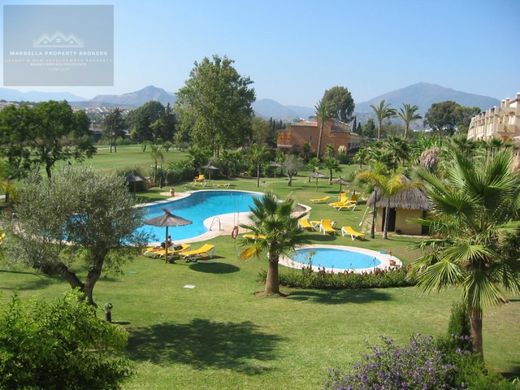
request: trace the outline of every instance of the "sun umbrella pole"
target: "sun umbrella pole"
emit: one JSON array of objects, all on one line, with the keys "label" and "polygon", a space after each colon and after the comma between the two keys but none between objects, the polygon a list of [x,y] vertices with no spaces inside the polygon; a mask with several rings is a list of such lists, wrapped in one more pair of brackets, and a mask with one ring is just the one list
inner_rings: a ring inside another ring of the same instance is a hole
[{"label": "sun umbrella pole", "polygon": [[165,263],[167,263],[168,259],[168,226],[166,226],[166,230],[165,243]]}]

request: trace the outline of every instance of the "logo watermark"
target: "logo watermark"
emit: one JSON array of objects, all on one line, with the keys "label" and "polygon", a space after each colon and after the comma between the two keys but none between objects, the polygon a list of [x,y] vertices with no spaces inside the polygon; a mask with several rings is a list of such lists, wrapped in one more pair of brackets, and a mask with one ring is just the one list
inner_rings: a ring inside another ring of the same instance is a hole
[{"label": "logo watermark", "polygon": [[113,6],[105,5],[4,5],[4,85],[9,86],[100,86],[113,85]]}]

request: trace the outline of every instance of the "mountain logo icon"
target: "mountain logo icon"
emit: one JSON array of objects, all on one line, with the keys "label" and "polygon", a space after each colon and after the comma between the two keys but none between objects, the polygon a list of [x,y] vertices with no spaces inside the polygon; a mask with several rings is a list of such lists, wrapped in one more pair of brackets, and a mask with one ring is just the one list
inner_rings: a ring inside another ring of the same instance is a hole
[{"label": "mountain logo icon", "polygon": [[70,34],[66,35],[60,32],[57,32],[51,35],[49,34],[44,34],[37,39],[33,44],[33,47],[38,48],[80,48],[84,47],[83,41],[79,40],[74,34]]}]

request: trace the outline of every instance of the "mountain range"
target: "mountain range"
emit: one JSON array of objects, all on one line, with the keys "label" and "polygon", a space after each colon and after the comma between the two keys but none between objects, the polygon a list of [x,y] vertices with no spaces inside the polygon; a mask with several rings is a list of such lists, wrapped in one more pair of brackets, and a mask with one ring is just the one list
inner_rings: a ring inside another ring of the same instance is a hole
[{"label": "mountain range", "polygon": [[[448,100],[452,100],[466,106],[476,106],[484,110],[500,104],[500,100],[490,97],[463,92],[433,84],[421,82],[383,94],[367,101],[356,104],[355,113],[361,121],[365,121],[373,114],[370,105],[379,103],[383,99],[393,107],[400,107],[403,103],[416,104],[419,108],[419,112],[423,115],[433,103]],[[52,99],[57,100],[68,100],[73,106],[82,107],[111,106],[119,106],[129,108],[137,107],[151,100],[155,100],[165,104],[175,104],[175,94],[154,86],[148,86],[140,90],[120,95],[98,95],[91,99],[87,100],[75,95],[65,92],[22,92],[12,89],[0,88],[0,98],[9,101],[30,101],[34,102]],[[276,119],[291,120],[298,118],[307,118],[313,115],[314,111],[312,107],[284,105],[272,99],[259,99],[252,104],[256,115],[267,118],[272,117]]]}]

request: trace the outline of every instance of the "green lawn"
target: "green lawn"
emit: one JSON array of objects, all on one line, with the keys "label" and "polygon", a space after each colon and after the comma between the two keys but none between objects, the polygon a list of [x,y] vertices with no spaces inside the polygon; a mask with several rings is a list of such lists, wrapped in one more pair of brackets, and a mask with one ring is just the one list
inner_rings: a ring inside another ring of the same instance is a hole
[{"label": "green lawn", "polygon": [[[287,388],[320,389],[329,367],[349,367],[366,349],[367,343],[375,343],[380,335],[388,335],[403,343],[412,333],[440,335],[445,333],[451,304],[460,297],[456,290],[427,295],[415,288],[328,291],[291,289],[283,289],[290,295],[285,298],[264,298],[254,295],[263,287],[256,281],[258,273],[267,266],[264,260],[256,259],[245,262],[237,258],[238,249],[229,235],[210,240],[217,246],[217,258],[211,263],[185,264],[169,264],[141,257],[126,264],[123,275],[111,275],[102,279],[95,288],[95,297],[100,306],[109,301],[114,304],[113,318],[130,332],[128,354],[135,363],[136,374],[124,386],[128,389],[214,388],[281,389]],[[520,301],[517,297],[502,307],[487,309],[484,324],[485,353],[489,365],[497,370],[520,374],[520,334],[519,329]],[[21,297],[37,296],[47,298],[61,294],[69,288],[65,283],[24,270],[0,269],[0,298],[4,303],[16,290]],[[377,239],[360,242],[340,237],[332,238],[309,233],[312,241],[390,250],[407,264],[420,254],[413,246],[415,239],[392,236],[390,240]],[[262,179],[261,191],[271,190],[280,196],[291,195],[297,200],[308,204],[310,198],[337,193],[338,186],[329,186],[325,180],[320,181],[319,191],[303,177],[298,177],[291,189],[283,178]],[[311,218],[333,218],[339,226],[347,223],[357,226],[365,210],[364,205],[355,211],[338,212],[326,205],[316,205],[311,212]],[[229,180],[233,188],[256,190],[256,181],[251,179]],[[110,155],[102,163],[96,162],[100,155],[93,160],[99,168],[109,168]],[[183,288],[186,284],[195,285],[194,289]],[[158,198],[156,190],[150,197]]]}]

